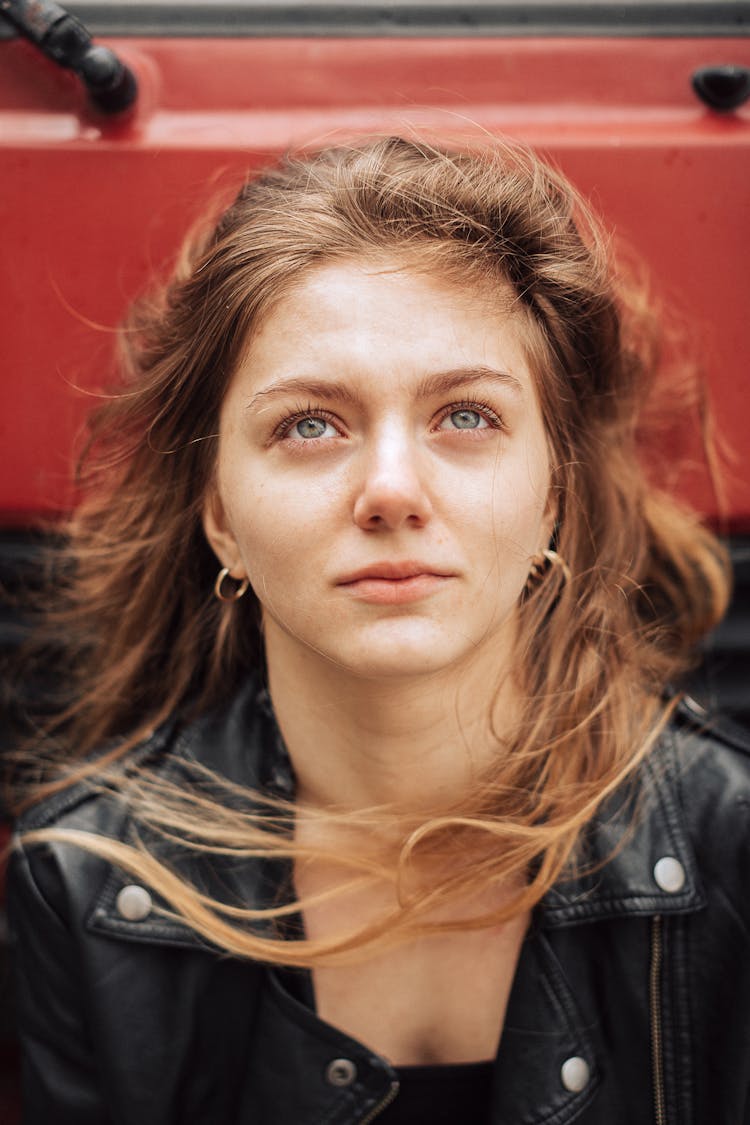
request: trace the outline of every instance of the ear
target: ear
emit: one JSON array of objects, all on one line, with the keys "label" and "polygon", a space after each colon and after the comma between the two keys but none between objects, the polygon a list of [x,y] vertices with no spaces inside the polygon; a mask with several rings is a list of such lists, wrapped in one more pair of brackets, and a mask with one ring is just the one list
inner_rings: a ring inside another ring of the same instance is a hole
[{"label": "ear", "polygon": [[223,503],[216,488],[211,487],[204,502],[202,514],[202,525],[207,539],[222,566],[229,569],[231,577],[241,580],[247,576],[241,562],[240,550],[229,525]]}]

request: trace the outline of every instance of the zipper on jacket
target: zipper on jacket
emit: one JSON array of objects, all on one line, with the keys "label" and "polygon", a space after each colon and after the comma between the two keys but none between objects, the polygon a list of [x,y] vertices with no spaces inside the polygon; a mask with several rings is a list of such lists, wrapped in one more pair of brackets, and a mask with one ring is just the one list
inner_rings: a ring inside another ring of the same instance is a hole
[{"label": "zipper on jacket", "polygon": [[651,951],[649,981],[653,1088],[654,1116],[656,1125],[666,1125],[666,1107],[664,1085],[662,1008],[661,999],[663,952],[662,917],[657,915],[652,918],[651,933]]},{"label": "zipper on jacket", "polygon": [[400,1084],[397,1080],[391,1083],[389,1091],[381,1101],[360,1121],[359,1125],[368,1125],[388,1107],[393,1102],[400,1090]]}]

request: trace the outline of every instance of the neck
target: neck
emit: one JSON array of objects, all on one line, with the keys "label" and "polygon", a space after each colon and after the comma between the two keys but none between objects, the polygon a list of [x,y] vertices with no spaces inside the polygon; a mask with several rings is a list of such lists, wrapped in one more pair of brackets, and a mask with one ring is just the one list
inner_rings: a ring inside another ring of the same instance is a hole
[{"label": "neck", "polygon": [[500,720],[513,711],[513,694],[496,658],[489,667],[486,659],[477,659],[460,669],[423,676],[370,679],[359,677],[313,654],[302,651],[283,634],[275,630],[266,637],[269,684],[277,718],[295,770],[300,803],[319,808],[357,809],[388,805],[401,812],[446,809],[477,775],[502,749],[490,728],[490,716]]}]

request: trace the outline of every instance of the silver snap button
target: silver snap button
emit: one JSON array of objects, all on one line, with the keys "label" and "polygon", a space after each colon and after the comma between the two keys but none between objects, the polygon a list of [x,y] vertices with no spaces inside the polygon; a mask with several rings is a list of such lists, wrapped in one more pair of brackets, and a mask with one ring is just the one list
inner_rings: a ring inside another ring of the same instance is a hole
[{"label": "silver snap button", "polygon": [[692,697],[688,695],[683,695],[683,705],[694,715],[699,718],[703,718],[707,715],[707,711],[705,707]]},{"label": "silver snap button", "polygon": [[354,1081],[357,1074],[357,1070],[355,1064],[350,1060],[346,1058],[338,1058],[330,1062],[326,1070],[326,1078],[329,1083],[336,1087],[349,1087]]},{"label": "silver snap button", "polygon": [[663,891],[674,894],[682,889],[686,880],[685,870],[681,862],[673,856],[664,856],[658,860],[653,869],[653,876],[656,883]]},{"label": "silver snap button", "polygon": [[116,903],[117,910],[121,917],[130,921],[142,921],[150,914],[153,904],[151,895],[144,887],[137,885],[129,885],[122,888],[117,896]]},{"label": "silver snap button", "polygon": [[589,1082],[590,1074],[590,1066],[583,1057],[573,1056],[565,1061],[561,1068],[561,1080],[564,1088],[570,1092],[575,1093],[582,1091]]}]

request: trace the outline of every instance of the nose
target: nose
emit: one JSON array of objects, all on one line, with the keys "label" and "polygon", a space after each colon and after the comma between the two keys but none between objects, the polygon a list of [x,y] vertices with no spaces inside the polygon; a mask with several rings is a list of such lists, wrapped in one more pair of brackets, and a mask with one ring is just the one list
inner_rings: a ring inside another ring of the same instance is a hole
[{"label": "nose", "polygon": [[386,431],[375,438],[363,451],[363,473],[358,485],[354,508],[354,523],[363,530],[387,529],[396,530],[406,526],[421,527],[428,521],[432,513],[432,505],[425,487],[425,467],[420,464],[420,451],[408,434]]}]

